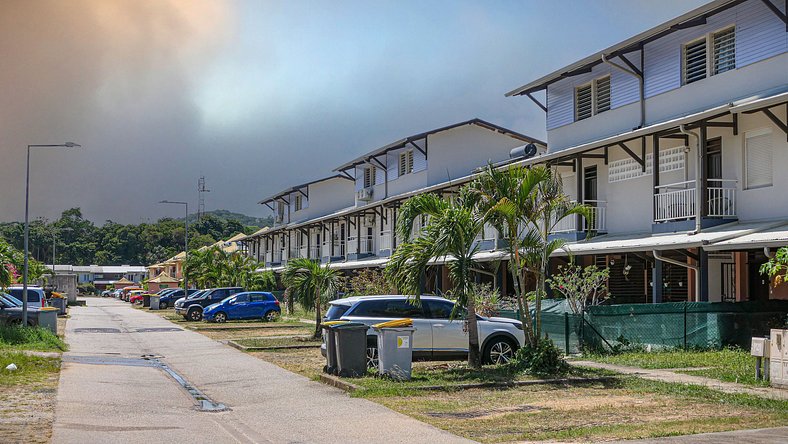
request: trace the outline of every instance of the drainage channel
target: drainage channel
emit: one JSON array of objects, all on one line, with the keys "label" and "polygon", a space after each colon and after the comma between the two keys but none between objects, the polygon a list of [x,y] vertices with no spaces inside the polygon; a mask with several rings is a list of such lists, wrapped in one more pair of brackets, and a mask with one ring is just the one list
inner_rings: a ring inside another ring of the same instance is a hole
[{"label": "drainage channel", "polygon": [[139,358],[133,358],[113,356],[82,356],[65,354],[61,359],[65,362],[96,365],[113,365],[158,368],[166,373],[180,385],[194,400],[198,410],[208,412],[219,412],[231,410],[222,403],[217,403],[191,384],[181,375],[160,360],[163,356],[149,355],[144,355]]}]

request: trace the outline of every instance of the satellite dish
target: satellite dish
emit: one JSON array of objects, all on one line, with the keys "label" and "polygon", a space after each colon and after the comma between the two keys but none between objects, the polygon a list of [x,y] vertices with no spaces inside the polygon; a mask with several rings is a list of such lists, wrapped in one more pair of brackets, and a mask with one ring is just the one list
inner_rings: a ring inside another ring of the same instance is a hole
[{"label": "satellite dish", "polygon": [[515,158],[520,158],[527,159],[533,157],[537,154],[538,150],[535,144],[529,142],[529,144],[521,146],[515,148],[510,151],[510,158],[514,159]]}]

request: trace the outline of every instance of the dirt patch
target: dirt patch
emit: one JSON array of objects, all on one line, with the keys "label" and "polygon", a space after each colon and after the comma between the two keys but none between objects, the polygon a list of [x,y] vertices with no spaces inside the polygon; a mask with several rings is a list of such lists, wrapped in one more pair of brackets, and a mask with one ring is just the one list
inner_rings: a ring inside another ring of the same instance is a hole
[{"label": "dirt patch", "polygon": [[289,327],[285,326],[280,328],[264,328],[233,330],[196,330],[197,332],[215,340],[231,340],[255,338],[280,337],[298,337],[310,334],[312,330],[307,326],[301,326]]},{"label": "dirt patch", "polygon": [[285,349],[274,351],[250,352],[249,355],[254,356],[260,359],[267,361],[287,370],[315,379],[319,377],[325,364],[325,358],[322,356],[319,348],[310,348],[308,349]]},{"label": "dirt patch", "polygon": [[490,418],[513,412],[528,412],[538,410],[538,407],[529,405],[524,405],[520,406],[516,406],[489,410],[458,412],[427,412],[426,415],[437,418],[468,419]]},{"label": "dirt patch", "polygon": [[3,386],[0,392],[0,442],[7,443],[46,443],[50,441],[54,416],[59,376],[57,373],[48,376],[45,380],[31,384],[12,386]]}]

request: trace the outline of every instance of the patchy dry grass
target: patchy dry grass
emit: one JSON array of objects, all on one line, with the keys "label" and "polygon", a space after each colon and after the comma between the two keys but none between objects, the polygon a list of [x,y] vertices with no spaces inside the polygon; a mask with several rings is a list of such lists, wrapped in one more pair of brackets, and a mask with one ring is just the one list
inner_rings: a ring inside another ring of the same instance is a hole
[{"label": "patchy dry grass", "polygon": [[783,425],[788,419],[788,403],[730,396],[701,388],[677,391],[668,384],[653,383],[635,378],[625,378],[615,382],[527,386],[502,390],[478,389],[450,392],[421,392],[406,396],[377,395],[371,391],[356,392],[360,396],[376,401],[393,409],[438,427],[481,442],[499,442],[525,440],[534,441],[552,440],[573,441],[633,439]]},{"label": "patchy dry grass", "polygon": [[247,347],[276,347],[299,346],[312,346],[319,347],[322,343],[320,340],[316,340],[310,336],[288,336],[284,337],[265,337],[240,339],[235,341],[237,344]]},{"label": "patchy dry grass", "polygon": [[319,348],[310,348],[308,349],[285,349],[255,352],[250,352],[249,355],[265,360],[294,373],[298,373],[311,379],[318,379],[326,360],[322,356]]}]

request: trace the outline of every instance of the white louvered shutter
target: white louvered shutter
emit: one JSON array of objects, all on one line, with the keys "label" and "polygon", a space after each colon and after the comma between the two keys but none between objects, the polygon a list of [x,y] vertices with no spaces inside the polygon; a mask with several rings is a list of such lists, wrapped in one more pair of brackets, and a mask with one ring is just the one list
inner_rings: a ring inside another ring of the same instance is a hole
[{"label": "white louvered shutter", "polygon": [[407,172],[409,173],[413,172],[414,166],[414,154],[413,150],[409,150],[407,153]]},{"label": "white louvered shutter", "polygon": [[407,173],[407,151],[399,153],[399,176],[401,176]]},{"label": "white louvered shutter", "polygon": [[747,135],[745,143],[745,179],[747,188],[753,188],[772,185],[773,168],[772,163],[772,136],[771,131],[762,131],[751,135]]},{"label": "white louvered shutter", "polygon": [[575,116],[577,121],[591,117],[593,114],[592,85],[590,84],[576,88],[575,99]]},{"label": "white louvered shutter", "polygon": [[713,64],[714,74],[718,74],[736,68],[735,51],[735,28],[732,28],[713,34]]},{"label": "white louvered shutter", "polygon": [[685,84],[689,84],[696,81],[706,78],[707,74],[707,56],[706,39],[702,39],[686,45],[684,51],[684,74]]},{"label": "white louvered shutter", "polygon": [[595,80],[596,87],[595,92],[596,97],[595,104],[595,114],[601,113],[610,109],[611,101],[611,80],[609,76]]}]

